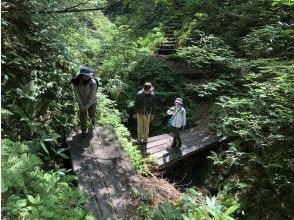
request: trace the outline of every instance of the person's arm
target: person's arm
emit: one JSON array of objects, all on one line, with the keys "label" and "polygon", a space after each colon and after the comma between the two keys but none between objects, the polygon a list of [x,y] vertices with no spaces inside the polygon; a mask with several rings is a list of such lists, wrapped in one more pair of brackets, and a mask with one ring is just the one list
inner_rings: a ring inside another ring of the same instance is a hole
[{"label": "person's arm", "polygon": [[136,118],[137,116],[137,114],[139,106],[139,95],[137,94],[135,98],[135,102],[134,106],[133,117]]},{"label": "person's arm", "polygon": [[151,117],[153,120],[155,113],[155,95],[152,95],[151,111]]},{"label": "person's arm", "polygon": [[91,91],[88,102],[86,103],[85,108],[87,109],[92,105],[96,98],[97,88],[97,84],[95,80],[95,84],[94,82],[91,87]]},{"label": "person's arm", "polygon": [[186,125],[186,110],[184,108],[183,113],[183,129]]},{"label": "person's arm", "polygon": [[168,115],[173,115],[175,111],[175,107],[173,106],[172,108],[171,106],[167,112]]}]

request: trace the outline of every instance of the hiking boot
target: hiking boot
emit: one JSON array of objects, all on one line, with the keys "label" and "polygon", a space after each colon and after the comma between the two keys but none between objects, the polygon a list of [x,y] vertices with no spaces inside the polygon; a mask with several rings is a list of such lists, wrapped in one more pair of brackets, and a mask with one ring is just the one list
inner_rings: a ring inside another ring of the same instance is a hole
[{"label": "hiking boot", "polygon": [[81,136],[84,137],[86,137],[87,133],[86,130],[82,130]]},{"label": "hiking boot", "polygon": [[174,141],[171,145],[171,148],[175,148],[176,147],[176,143]]},{"label": "hiking boot", "polygon": [[180,149],[182,144],[182,142],[180,140],[176,146],[176,148]]},{"label": "hiking boot", "polygon": [[92,119],[91,120],[91,125],[94,126],[96,125],[96,119],[94,118]]}]

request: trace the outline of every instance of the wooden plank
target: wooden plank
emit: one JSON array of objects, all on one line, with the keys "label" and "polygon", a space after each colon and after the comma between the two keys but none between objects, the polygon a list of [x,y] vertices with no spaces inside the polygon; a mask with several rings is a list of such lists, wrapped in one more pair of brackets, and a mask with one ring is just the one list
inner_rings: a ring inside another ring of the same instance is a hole
[{"label": "wooden plank", "polygon": [[[95,144],[96,136],[90,137],[89,136],[81,138],[80,135],[76,135],[76,144],[74,149],[73,147],[74,152],[72,151],[73,168],[75,171],[79,170],[77,173],[79,186],[81,191],[86,194],[92,196],[88,202],[86,206],[93,215],[98,219],[107,219],[105,218],[117,219],[116,215],[109,197],[108,187],[105,183],[104,177],[93,153],[91,149],[91,145]],[[93,205],[94,201],[98,209],[92,210]],[[79,156],[82,160],[80,161],[76,160]],[[88,178],[84,178],[86,173],[88,173]],[[87,186],[83,184],[88,183]]]},{"label": "wooden plank", "polygon": [[[149,143],[147,143],[147,153],[151,156],[155,158],[160,158],[169,154],[170,148],[172,141],[172,137],[167,140],[168,139],[161,139],[157,141],[151,143],[152,145],[153,146],[148,148]],[[184,135],[183,136],[181,132],[181,137],[183,144],[182,143],[182,148],[184,148],[186,146],[190,146],[194,144],[194,142],[200,141],[200,142],[211,138],[211,136],[210,135],[198,134],[194,132],[193,133],[189,132],[183,132]]]},{"label": "wooden plank", "polygon": [[183,145],[181,149],[177,150],[172,153],[166,154],[164,155],[163,153],[162,157],[158,159],[158,163],[161,168],[165,167],[167,165],[171,162],[174,162],[180,159],[182,159],[186,157],[208,148],[213,144],[218,142],[218,138],[210,138],[212,139],[208,139],[203,142],[199,141],[195,143],[191,146]]},{"label": "wooden plank", "polygon": [[105,219],[109,217],[112,219],[116,219],[116,216],[114,211],[112,205],[111,201],[108,195],[108,188],[106,184],[105,185],[104,177],[100,170],[97,169],[97,163],[93,157],[92,157],[85,159],[85,168],[87,169],[90,176],[90,181],[94,199],[98,205],[99,209],[101,213],[99,218],[97,219]]},{"label": "wooden plank", "polygon": [[170,141],[171,142],[166,142],[162,143],[155,147],[150,149],[147,149],[147,153],[151,155],[154,155],[160,152],[165,150],[170,147],[172,142]]},{"label": "wooden plank", "polygon": [[148,139],[148,143],[150,143],[158,140],[168,138],[173,136],[170,134],[163,134],[161,135],[150,137]]},{"label": "wooden plank", "polygon": [[171,144],[173,139],[174,138],[170,137],[168,138],[162,139],[149,143],[147,143],[147,151],[151,151],[155,149],[152,148],[156,148],[160,145],[165,144]]},{"label": "wooden plank", "polygon": [[[96,160],[99,164],[99,168],[104,176],[105,183],[107,184],[108,188],[109,197],[110,199],[117,218],[124,218],[127,214],[127,207],[128,203],[127,198],[129,197],[128,193],[131,189],[130,188],[129,179],[130,175],[126,175],[130,170],[134,175],[134,171],[131,171],[132,167],[127,163],[123,163],[122,155],[120,153],[119,146],[115,135],[111,129],[107,129],[96,129],[98,134],[95,136],[100,137],[102,144],[98,144],[92,145],[93,149],[93,153],[96,157]],[[122,173],[124,174],[124,178],[120,178]],[[120,168],[120,170],[117,169]]]},{"label": "wooden plank", "polygon": [[128,212],[128,206],[132,203],[130,194],[138,179],[132,166],[121,146],[112,128],[104,128],[96,127],[90,136],[81,138],[80,135],[72,134],[67,140],[72,157],[73,169],[77,176],[80,190],[89,197],[87,205],[88,210],[94,215],[96,219],[126,219]]},{"label": "wooden plank", "polygon": [[82,154],[83,150],[78,141],[79,137],[79,135],[71,134],[67,140],[68,147],[69,145],[70,147],[70,152],[72,159],[72,165],[74,173],[77,175],[78,180],[78,184],[80,191],[90,198],[87,201],[85,206],[96,219],[100,219],[102,215],[102,211],[100,209],[94,194],[91,183],[91,178],[89,174],[82,165],[83,165],[84,158]]}]

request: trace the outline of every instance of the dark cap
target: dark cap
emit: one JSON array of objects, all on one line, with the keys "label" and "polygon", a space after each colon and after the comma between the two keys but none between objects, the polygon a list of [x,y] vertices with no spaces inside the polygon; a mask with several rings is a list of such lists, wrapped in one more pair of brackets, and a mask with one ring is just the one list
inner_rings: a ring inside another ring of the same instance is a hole
[{"label": "dark cap", "polygon": [[92,69],[86,66],[83,66],[80,70],[80,74],[84,74],[89,75],[93,73]]}]

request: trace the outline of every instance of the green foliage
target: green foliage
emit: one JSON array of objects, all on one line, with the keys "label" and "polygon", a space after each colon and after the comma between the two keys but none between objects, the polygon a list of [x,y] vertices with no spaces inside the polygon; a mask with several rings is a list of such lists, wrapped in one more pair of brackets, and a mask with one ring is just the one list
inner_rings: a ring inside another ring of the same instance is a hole
[{"label": "green foliage", "polygon": [[[212,158],[215,164],[214,175],[220,170],[223,171],[213,179],[220,185],[224,184],[230,187],[231,192],[239,191],[242,208],[246,210],[247,215],[261,216],[265,219],[268,214],[285,218],[289,218],[291,211],[290,204],[291,193],[289,194],[293,188],[293,176],[288,175],[293,168],[291,161],[293,140],[293,117],[294,113],[293,104],[293,84],[294,80],[292,72],[293,66],[291,63],[283,62],[275,60],[257,60],[251,64],[257,65],[257,71],[243,75],[244,86],[243,95],[234,96],[233,94],[219,97],[218,105],[221,107],[216,115],[214,125],[218,132],[226,136],[230,139],[230,145],[229,149],[222,153],[220,157],[215,154]],[[255,201],[253,206],[252,200]]]},{"label": "green foliage", "polygon": [[[203,31],[207,33],[212,34],[221,38],[235,50],[233,51],[239,52],[239,46],[243,46],[239,39],[244,37],[254,29],[268,25],[276,24],[281,22],[285,25],[290,25],[293,21],[293,5],[292,1],[283,0],[281,1],[277,0],[267,1],[261,1],[241,0],[233,1],[227,0],[223,1],[213,0],[209,1],[203,0],[192,1],[190,0],[186,0],[185,5],[182,11],[186,19],[192,21],[196,24],[195,29]],[[193,38],[193,31],[189,31],[192,35],[188,36]]]},{"label": "green foliage", "polygon": [[177,55],[183,59],[195,69],[213,70],[214,67],[220,69],[224,66],[228,66],[234,60],[233,56],[234,54],[226,44],[219,38],[212,35],[206,35],[202,32],[198,32],[198,38],[197,42],[195,42],[193,46],[184,47],[179,49]]},{"label": "green foliage", "polygon": [[167,203],[162,203],[158,205],[157,209],[153,210],[146,205],[142,205],[139,209],[147,218],[145,219],[159,219],[157,220],[171,219],[178,220],[176,219],[193,220],[202,220],[200,219],[214,220],[233,219],[232,214],[240,207],[234,202],[231,204],[226,204],[226,206],[220,201],[216,202],[216,197],[209,198],[209,197],[203,195],[195,190],[191,188],[186,191],[184,196],[175,204]]},{"label": "green foliage", "polygon": [[84,210],[83,205],[86,200],[80,193],[78,189],[72,187],[70,183],[73,179],[73,177],[69,176],[66,170],[52,171],[46,173],[41,168],[43,163],[40,158],[31,152],[29,147],[21,143],[16,143],[6,139],[7,140],[2,140],[2,158],[1,165],[2,175],[1,182],[2,204],[2,216],[11,219],[58,219],[62,218],[69,219],[85,219],[90,217]]},{"label": "green foliage", "polygon": [[[91,28],[85,28],[85,24],[90,20],[96,24],[93,17],[86,17],[69,14],[65,15],[61,14],[55,16],[35,13],[41,10],[58,10],[85,2],[77,1],[64,2],[56,0],[48,1],[19,1],[12,3],[6,1],[3,5],[5,11],[1,19],[3,39],[2,68],[2,103],[5,108],[2,115],[2,136],[13,141],[3,141],[2,154],[2,199],[3,215],[9,219],[80,219],[89,218],[83,206],[86,199],[81,196],[77,189],[71,185],[73,178],[64,170],[50,171],[46,172],[42,169],[58,169],[59,164],[52,160],[68,157],[64,152],[66,149],[60,147],[60,141],[64,139],[67,132],[72,129],[75,124],[75,103],[70,80],[75,73],[78,66],[84,62],[89,61],[89,57],[93,56],[93,50],[97,50],[101,47],[92,47],[100,41],[96,33],[91,36]],[[83,39],[82,34],[88,37]],[[104,19],[101,23],[107,23]],[[85,48],[82,52],[79,48]]]},{"label": "green foliage", "polygon": [[294,29],[280,26],[267,26],[262,28],[254,30],[247,35],[244,39],[244,44],[241,46],[246,54],[247,55],[254,58],[259,57],[261,58],[276,57],[290,58],[294,56],[294,48],[291,43],[294,42]]},{"label": "green foliage", "polygon": [[285,5],[289,5],[290,6],[294,5],[294,1],[292,0],[273,0],[273,5],[280,5],[278,4],[283,5],[284,4]]},{"label": "green foliage", "polygon": [[[11,219],[91,219],[81,207],[85,200],[70,184],[72,178],[63,170],[43,172],[42,167],[48,167],[48,161],[60,157],[67,157],[58,143],[76,123],[75,114],[76,107],[69,81],[80,64],[90,64],[96,73],[101,75],[105,93],[114,101],[102,94],[97,106],[100,110],[100,124],[113,126],[119,139],[137,171],[145,175],[149,174],[148,159],[143,159],[138,149],[130,143],[130,133],[122,123],[128,124],[136,93],[146,80],[153,82],[157,99],[156,119],[151,126],[156,133],[165,132],[165,109],[172,105],[174,97],[183,97],[189,123],[195,121],[196,97],[218,96],[218,106],[212,110],[212,127],[229,141],[228,149],[218,154],[214,152],[210,158],[214,161],[211,182],[217,188],[224,188],[226,194],[219,193],[216,202],[214,198],[208,199],[192,191],[176,204],[161,204],[155,212],[148,207],[143,207],[146,219],[229,219],[236,206],[230,195],[236,196],[246,217],[265,219],[286,219],[292,217],[291,202],[293,195],[293,168],[291,155],[293,155],[293,65],[290,61],[293,56],[293,0],[250,1],[185,0],[183,6],[169,0],[132,1],[128,0],[119,1],[111,13],[110,20],[100,12],[54,14],[40,14],[32,12],[57,10],[77,5],[81,8],[97,6],[97,2],[77,0],[65,2],[58,0],[42,1],[3,2],[2,31],[2,106],[2,136],[13,141],[3,140],[2,155],[2,202],[4,216]],[[174,16],[179,16],[183,27],[175,33],[181,47],[174,59],[189,65],[201,79],[201,84],[192,82],[185,85],[183,78],[177,75],[180,71],[168,62],[152,54],[163,39],[165,29]],[[107,1],[98,3],[105,6]]]}]

